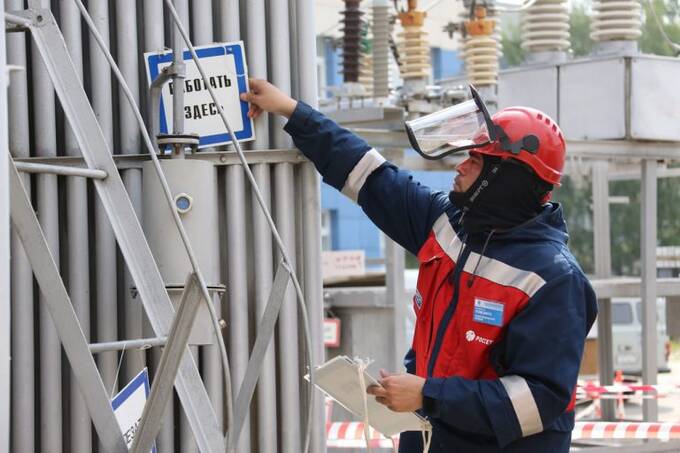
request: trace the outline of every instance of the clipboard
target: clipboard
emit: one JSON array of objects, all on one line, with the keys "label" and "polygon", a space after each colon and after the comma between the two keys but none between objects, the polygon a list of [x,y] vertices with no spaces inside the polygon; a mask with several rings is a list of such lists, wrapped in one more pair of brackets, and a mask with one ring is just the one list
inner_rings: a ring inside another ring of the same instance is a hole
[{"label": "clipboard", "polygon": [[[337,356],[317,368],[315,372],[315,383],[318,388],[360,419],[364,419],[364,405],[363,400],[366,389],[361,389],[358,372],[359,366],[355,361],[345,356]],[[404,431],[421,431],[425,426],[429,426],[429,421],[414,412],[396,412],[392,411],[382,404],[378,403],[373,396],[367,395],[368,420],[371,426],[376,430],[386,436],[390,437]],[[376,379],[364,371],[364,380],[366,387],[373,385],[380,385]],[[309,380],[309,375],[305,375],[305,379]]]}]

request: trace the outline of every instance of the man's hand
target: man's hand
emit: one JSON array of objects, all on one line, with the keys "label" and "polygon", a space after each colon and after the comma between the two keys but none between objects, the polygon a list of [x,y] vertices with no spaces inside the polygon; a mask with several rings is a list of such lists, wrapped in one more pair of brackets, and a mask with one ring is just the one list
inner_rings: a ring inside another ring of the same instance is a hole
[{"label": "man's hand", "polygon": [[380,386],[372,385],[367,389],[367,393],[375,396],[378,402],[385,405],[391,410],[397,412],[411,412],[420,409],[423,403],[422,389],[425,383],[425,379],[421,377],[411,374],[389,374],[381,370]]},{"label": "man's hand", "polygon": [[253,118],[259,117],[263,111],[279,114],[289,118],[294,111],[298,102],[267,81],[259,79],[249,79],[250,92],[241,94],[241,100],[251,103],[248,113],[248,117]]}]

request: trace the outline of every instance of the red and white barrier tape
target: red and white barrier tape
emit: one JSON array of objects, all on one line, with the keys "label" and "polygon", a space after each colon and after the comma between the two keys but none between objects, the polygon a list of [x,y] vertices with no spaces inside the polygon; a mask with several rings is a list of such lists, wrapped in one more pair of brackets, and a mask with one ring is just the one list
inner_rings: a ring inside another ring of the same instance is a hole
[{"label": "red and white barrier tape", "polygon": [[[364,431],[364,422],[334,422],[328,424],[327,435],[327,447],[340,448],[365,448]],[[369,437],[372,448],[393,448],[393,440],[384,436],[369,426]],[[398,435],[394,439],[398,444]]]},{"label": "red and white barrier tape", "polygon": [[663,440],[680,439],[680,423],[652,423],[630,422],[576,422],[575,427],[572,433],[572,439],[652,439]]},{"label": "red and white barrier tape", "polygon": [[636,392],[651,394],[663,394],[680,393],[680,385],[670,385],[626,384],[619,384],[603,386],[591,383],[577,385],[577,395],[582,394],[614,394]]},{"label": "red and white barrier tape", "polygon": [[[632,422],[576,422],[572,435],[572,439],[653,439],[666,441],[680,438],[680,423],[654,423]],[[327,437],[327,447],[338,448],[365,448],[365,443],[363,435],[364,424],[360,422],[334,422],[328,424]],[[398,435],[391,439],[370,428],[370,440],[372,448],[392,448],[394,442],[398,445]]]}]

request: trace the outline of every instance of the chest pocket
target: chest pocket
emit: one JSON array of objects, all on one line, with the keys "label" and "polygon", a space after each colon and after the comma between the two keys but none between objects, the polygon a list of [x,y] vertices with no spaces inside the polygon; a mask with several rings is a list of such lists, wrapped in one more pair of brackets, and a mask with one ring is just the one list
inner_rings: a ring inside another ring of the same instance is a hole
[{"label": "chest pocket", "polygon": [[[447,375],[454,374],[461,375],[470,379],[491,378],[495,375],[489,356],[491,350],[503,340],[508,325],[528,299],[526,295],[514,288],[497,285],[478,279],[472,287],[462,284],[456,312],[454,327],[448,333],[456,337],[457,342],[450,339],[450,344],[459,344],[455,351],[447,351],[449,356],[449,364],[445,367]],[[461,363],[467,364],[461,367]]]}]

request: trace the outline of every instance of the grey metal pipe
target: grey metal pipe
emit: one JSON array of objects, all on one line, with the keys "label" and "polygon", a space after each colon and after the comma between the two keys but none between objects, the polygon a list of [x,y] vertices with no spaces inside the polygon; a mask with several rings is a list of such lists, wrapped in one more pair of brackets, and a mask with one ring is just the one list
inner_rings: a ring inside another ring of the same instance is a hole
[{"label": "grey metal pipe", "polygon": [[[304,201],[302,206],[303,218],[302,224],[304,251],[303,255],[305,274],[304,284],[308,302],[309,319],[313,350],[313,365],[323,363],[325,352],[323,342],[323,308],[321,262],[321,206],[319,177],[312,163],[305,163],[300,168]],[[318,103],[316,61],[315,10],[314,0],[293,0],[295,7],[294,15],[296,22],[297,39],[294,45],[297,50],[297,57],[294,66],[300,69],[297,78],[299,85],[298,98],[315,107]],[[325,431],[325,415],[323,399],[319,391],[313,389],[316,393],[312,413],[313,425],[310,452],[324,452],[326,448]]]},{"label": "grey metal pipe", "polygon": [[[86,179],[73,177],[66,180],[67,198],[68,252],[69,256],[68,275],[68,290],[77,317],[86,339],[90,339],[90,303],[91,297],[90,288],[89,233],[88,220],[89,212]],[[92,450],[92,431],[89,413],[73,372],[70,372],[71,397],[69,425],[71,448],[74,452]],[[73,1],[61,0],[60,7],[61,29],[71,57],[82,81],[83,62],[82,53],[82,35],[80,14]],[[76,139],[69,125],[65,124],[65,144],[67,156],[81,156]],[[105,178],[106,172],[88,169],[75,169],[84,172],[82,176]]]},{"label": "grey metal pipe", "polygon": [[166,345],[167,337],[160,337],[144,338],[111,342],[95,343],[89,345],[90,353],[95,354],[110,351],[116,351],[138,349],[147,349],[153,347]]},{"label": "grey metal pipe", "polygon": [[[268,79],[267,64],[267,44],[266,21],[266,12],[264,0],[249,0],[246,4],[246,15],[247,23],[246,30],[247,34],[246,39],[246,49],[250,76],[264,79]],[[269,115],[265,114],[254,120],[256,139],[253,145],[259,149],[265,149],[269,148]]]},{"label": "grey metal pipe", "polygon": [[[291,47],[289,25],[288,21],[289,17],[288,2],[282,1],[270,0],[268,4],[269,32],[270,78],[273,84],[286,93],[291,93]],[[283,129],[287,120],[282,115],[275,115],[270,125],[272,134],[271,138],[272,146],[276,148],[290,148],[292,141],[289,136]]]},{"label": "grey metal pipe", "polygon": [[[259,451],[263,453],[268,452],[276,453],[278,449],[278,425],[276,368],[275,341],[271,341],[263,362],[257,389],[257,428]],[[273,262],[272,239],[267,222],[256,201],[253,196],[251,209],[253,214],[253,259],[257,270],[254,275],[255,285],[255,308],[256,320],[259,321],[264,313],[273,281]],[[265,199],[265,204],[269,209],[271,205],[270,195],[271,191],[270,170],[268,165],[254,165],[253,172],[255,179],[262,192]]]},{"label": "grey metal pipe", "polygon": [[[163,50],[164,46],[164,22],[158,18],[163,17],[163,0],[145,0],[143,9],[144,37],[143,47],[144,51],[156,51]],[[174,402],[172,398],[168,402],[164,416],[164,421],[157,437],[157,450],[163,452],[174,452]],[[153,348],[151,353],[152,361],[155,368],[160,363],[161,351],[157,348]],[[146,322],[144,332],[145,336],[153,335],[153,331],[150,326]],[[149,112],[157,113],[159,108],[158,103],[150,105]],[[158,127],[158,123],[149,121],[151,131]],[[155,146],[155,135],[152,139]]]},{"label": "grey metal pipe", "polygon": [[[135,0],[119,0],[115,2],[116,12],[116,34],[118,63],[122,73],[136,101],[139,102],[139,71],[138,64],[139,58],[137,28],[137,9]],[[124,335],[126,339],[140,338],[143,334],[143,314],[142,304],[133,298],[131,289],[135,284],[126,266],[123,275],[122,297],[124,301]],[[138,128],[134,114],[128,103],[119,102],[119,141],[122,154],[141,154],[141,142]],[[142,173],[140,169],[127,169],[122,172],[122,177],[137,216],[142,223]],[[123,366],[123,374],[121,378],[126,383],[139,373],[145,366],[145,358],[143,353],[126,354]],[[119,86],[119,99],[124,100],[124,94]]]},{"label": "grey metal pipe", "polygon": [[[641,227],[640,242],[641,259],[642,333],[642,378],[644,383],[650,385],[657,384],[658,365],[657,360],[658,343],[657,320],[657,264],[657,256],[656,252],[657,242],[657,160],[645,159],[642,163],[641,194]],[[643,399],[643,420],[647,422],[654,422],[658,420],[658,401],[654,399]]]},{"label": "grey metal pipe", "polygon": [[[97,179],[104,179],[107,177],[107,173],[101,170],[92,169],[70,166],[64,166],[26,162],[17,162],[15,165],[18,171],[27,173],[42,174],[49,174],[67,176],[81,177]],[[74,150],[67,147],[67,153],[71,154]]]},{"label": "grey metal pipe", "polygon": [[[280,452],[289,453],[301,451],[300,383],[299,370],[304,368],[300,363],[298,348],[287,347],[286,341],[292,338],[298,338],[298,326],[297,309],[294,289],[291,284],[288,288],[279,316],[278,341],[280,348],[285,348],[285,359],[279,360],[279,373],[281,412],[280,422],[281,436]],[[286,93],[291,91],[290,59],[289,14],[287,2],[273,0],[268,3],[269,33],[270,77],[273,83]],[[294,177],[292,164],[277,164],[274,168],[276,188],[274,192],[278,227],[285,245],[288,249],[291,257],[295,258]],[[271,141],[274,147],[289,147],[291,140],[283,129],[286,119],[278,115],[273,117],[270,125],[272,130]],[[294,261],[290,267],[296,267]]]},{"label": "grey metal pipe", "polygon": [[212,14],[213,4],[212,0],[193,0],[191,3],[193,39],[195,45],[203,45],[213,43],[213,29]]},{"label": "grey metal pipe", "polygon": [[[229,333],[230,359],[233,387],[236,396],[242,385],[249,357],[249,329],[248,304],[247,273],[246,226],[245,222],[246,216],[243,169],[239,166],[228,166],[226,173],[226,214],[227,266],[228,270],[227,283],[227,299],[229,310]],[[246,421],[237,451],[250,451],[250,424]]]},{"label": "grey metal pipe", "polygon": [[[172,78],[172,82],[174,86],[173,95],[173,134],[184,134],[184,83],[186,71],[183,54],[184,44],[181,35],[178,30],[177,26],[173,25],[171,29],[173,56],[173,64],[175,71]],[[182,409],[180,412],[180,451],[188,453],[193,453],[198,451],[198,447],[193,437],[188,419]],[[186,30],[190,33],[189,9],[189,5],[187,0],[173,0],[180,19]],[[190,347],[196,361],[197,359],[197,348]],[[177,155],[172,155],[179,158],[184,158],[184,153]]]},{"label": "grey metal pipe", "polygon": [[[217,345],[208,345],[200,348],[200,359],[203,376],[207,391],[213,404],[218,421],[223,424],[224,388],[222,384],[222,369],[220,365],[220,353]],[[191,3],[192,11],[192,27],[194,31],[194,40],[197,45],[203,45],[213,43],[213,26],[212,17],[213,5],[211,0],[195,0]],[[222,315],[220,296],[216,294],[214,304],[216,313],[220,316]],[[217,283],[219,279],[219,269],[215,269],[215,273],[214,280],[210,283]]]},{"label": "grey metal pipe", "polygon": [[[185,68],[183,56],[184,43],[180,34],[178,31],[177,26],[173,25],[171,29],[173,56],[173,64],[175,67],[175,72],[173,76],[173,83],[174,87],[173,94],[173,134],[182,134],[184,131],[184,90]],[[182,23],[189,33],[189,9],[187,0],[173,0]]]},{"label": "grey metal pipe", "polygon": [[[246,3],[246,32],[245,41],[250,75],[256,77],[267,78],[267,41],[265,0],[251,0]],[[269,147],[269,115],[262,115],[254,121],[256,139],[253,145],[259,149],[265,149]],[[249,451],[250,443],[250,421],[246,419],[236,451]],[[253,172],[258,173],[263,179],[257,183],[265,182],[264,178],[268,179],[269,168],[264,169],[253,165]],[[270,444],[270,436],[262,440]],[[268,429],[259,424],[258,429]],[[254,241],[256,242],[262,238],[255,237]],[[271,286],[271,277],[267,285]],[[264,297],[265,303],[268,293]],[[279,420],[283,414],[279,413]],[[271,265],[266,269],[271,269]],[[259,294],[255,297],[259,299]],[[242,372],[246,372],[244,367]]]},{"label": "grey metal pipe", "polygon": [[[8,134],[8,126],[7,109],[3,107],[0,113],[0,270],[0,320],[0,362],[2,366],[0,373],[0,449],[9,450],[10,446],[11,420],[10,410],[11,388],[11,338],[10,267],[10,232],[9,201]],[[5,24],[0,25],[0,86],[2,90],[0,94],[0,105],[6,106],[8,101],[6,92],[9,82],[9,76],[6,66]],[[0,10],[4,10],[4,1],[0,0]]]},{"label": "grey metal pipe", "polygon": [[[43,296],[41,294],[39,307],[40,347],[40,451],[60,453],[62,449],[63,418],[62,413],[62,396],[61,345]],[[39,51],[34,45],[32,52],[33,100],[33,122],[35,129],[35,152],[37,156],[44,157],[56,156],[56,128],[55,99],[53,87]],[[59,241],[58,181],[56,175],[38,175],[36,181],[38,217],[50,249],[58,264],[60,254]],[[31,1],[28,6],[49,8],[49,1]]]},{"label": "grey metal pipe", "polygon": [[[36,438],[35,425],[35,359],[34,355],[35,343],[34,321],[35,311],[32,268],[29,263],[18,235],[14,231],[12,235],[11,273],[12,327],[12,404],[12,442],[10,450],[17,453],[31,453],[35,451]],[[16,158],[29,157],[30,153],[29,137],[28,84],[26,71],[10,71],[11,87],[8,91],[9,123],[9,151]],[[25,35],[11,32],[7,37],[7,63],[27,68],[26,45]],[[5,4],[8,10],[19,10],[23,8],[23,0],[6,0]],[[29,196],[31,192],[30,175],[22,175],[22,181]]]},{"label": "grey metal pipe", "polygon": [[[118,300],[116,244],[114,234],[104,207],[97,198],[95,202],[96,274],[96,339],[101,342],[116,341],[118,337],[118,317],[117,306]],[[111,72],[102,51],[91,42],[89,48],[90,72],[92,99],[92,105],[108,145],[113,149],[113,117]],[[115,392],[116,373],[118,362],[118,354],[114,352],[98,354],[97,361],[104,385],[110,391]],[[109,13],[108,4],[104,2],[89,2],[88,8],[97,29],[104,36],[106,46],[109,47]]]},{"label": "grey metal pipe", "polygon": [[219,31],[219,40],[229,42],[236,41],[241,39],[239,5],[239,0],[219,0],[219,22],[220,26]]},{"label": "grey metal pipe", "polygon": [[[280,422],[281,430],[281,451],[291,453],[302,451],[300,435],[302,419],[300,409],[300,361],[297,347],[291,348],[287,343],[292,338],[298,338],[298,322],[294,288],[289,286],[280,312],[278,326],[278,340],[280,348],[280,354],[285,353],[279,361],[279,374],[281,410]],[[277,227],[293,261],[291,265],[295,268],[295,246],[296,240],[294,212],[295,214],[293,168],[291,164],[283,163],[275,165],[275,203]]]}]

